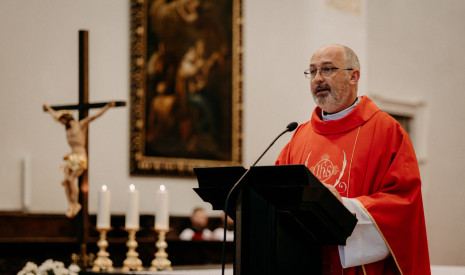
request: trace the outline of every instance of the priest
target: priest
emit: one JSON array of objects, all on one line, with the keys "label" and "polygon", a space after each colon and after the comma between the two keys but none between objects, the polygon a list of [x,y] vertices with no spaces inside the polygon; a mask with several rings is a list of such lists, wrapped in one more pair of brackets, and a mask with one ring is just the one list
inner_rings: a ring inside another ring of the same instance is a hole
[{"label": "priest", "polygon": [[304,72],[311,84],[311,92],[317,105],[310,120],[298,127],[289,143],[282,150],[276,162],[277,165],[304,164],[359,220],[345,246],[323,246],[323,274],[405,274],[430,274],[430,266],[421,191],[421,181],[417,161],[412,144],[407,134],[397,121],[382,111],[366,96],[358,96],[357,92],[360,75],[360,66],[357,56],[350,48],[340,45],[329,45],[319,48],[311,57],[309,69]]}]

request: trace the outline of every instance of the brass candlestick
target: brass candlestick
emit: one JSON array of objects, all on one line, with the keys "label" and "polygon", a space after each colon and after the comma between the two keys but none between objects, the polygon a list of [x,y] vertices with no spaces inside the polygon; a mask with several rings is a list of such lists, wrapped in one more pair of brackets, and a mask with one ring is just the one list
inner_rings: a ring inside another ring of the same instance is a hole
[{"label": "brass candlestick", "polygon": [[155,255],[155,259],[153,260],[151,264],[150,271],[166,270],[170,271],[172,270],[171,263],[168,259],[168,255],[165,250],[168,246],[165,240],[167,230],[156,230],[158,233],[158,239],[155,246],[156,246],[158,250],[154,255]]},{"label": "brass candlestick", "polygon": [[136,240],[136,232],[140,230],[138,229],[131,229],[125,228],[124,230],[128,232],[128,240],[126,244],[128,248],[128,252],[126,254],[126,258],[123,263],[123,267],[122,270],[123,272],[132,271],[143,271],[144,269],[142,266],[142,261],[138,258],[139,254],[138,254],[135,249],[139,246]]},{"label": "brass candlestick", "polygon": [[113,269],[112,262],[109,258],[109,253],[105,251],[108,246],[108,242],[106,239],[106,233],[112,229],[110,228],[105,229],[99,228],[96,229],[100,232],[100,238],[98,242],[97,241],[97,245],[99,248],[99,252],[97,253],[97,257],[94,262],[93,265],[92,271],[104,271],[102,270],[112,271]]}]

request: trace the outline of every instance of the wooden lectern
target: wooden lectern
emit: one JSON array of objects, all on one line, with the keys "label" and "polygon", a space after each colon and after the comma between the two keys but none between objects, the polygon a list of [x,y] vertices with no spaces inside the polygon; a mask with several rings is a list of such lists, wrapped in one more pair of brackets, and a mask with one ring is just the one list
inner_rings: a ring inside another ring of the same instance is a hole
[{"label": "wooden lectern", "polygon": [[[235,220],[235,253],[234,271],[235,275],[275,274],[322,274],[322,245],[344,245],[347,239],[351,234],[357,222],[356,217],[346,209],[328,189],[303,165],[284,165],[282,166],[256,166],[251,168],[231,196],[227,212],[229,216]],[[206,202],[211,203],[214,210],[224,210],[226,197],[231,189],[246,171],[244,167],[216,167],[212,168],[194,168],[200,188],[194,188],[195,192]]]}]

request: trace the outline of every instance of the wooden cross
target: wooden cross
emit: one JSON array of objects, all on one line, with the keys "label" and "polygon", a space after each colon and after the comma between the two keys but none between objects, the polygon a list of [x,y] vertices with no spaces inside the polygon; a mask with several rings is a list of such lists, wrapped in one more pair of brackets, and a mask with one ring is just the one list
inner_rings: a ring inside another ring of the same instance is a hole
[{"label": "wooden cross", "polygon": [[[87,117],[89,109],[94,108],[100,108],[105,106],[109,102],[95,103],[89,103],[88,74],[88,30],[80,30],[79,33],[79,101],[77,105],[70,105],[50,106],[55,110],[79,110],[79,121]],[[79,178],[79,185],[80,189],[79,196],[79,203],[83,206],[81,210],[75,218],[78,230],[78,240],[80,244],[80,261],[83,267],[87,267],[87,245],[89,237],[89,229],[90,227],[89,223],[88,202],[88,167]],[[122,101],[118,101],[115,106],[124,106],[127,104]],[[86,146],[85,144],[87,155],[88,153],[88,130],[87,132],[86,141]]]}]

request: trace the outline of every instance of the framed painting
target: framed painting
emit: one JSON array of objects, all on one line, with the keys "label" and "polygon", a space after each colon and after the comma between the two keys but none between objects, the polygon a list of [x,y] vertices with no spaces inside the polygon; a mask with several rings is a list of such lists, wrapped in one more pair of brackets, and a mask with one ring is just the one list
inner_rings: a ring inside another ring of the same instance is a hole
[{"label": "framed painting", "polygon": [[227,166],[241,165],[242,151],[241,145],[242,127],[242,0],[131,0],[131,34],[130,143],[130,175],[158,175],[191,176],[195,167]]}]

